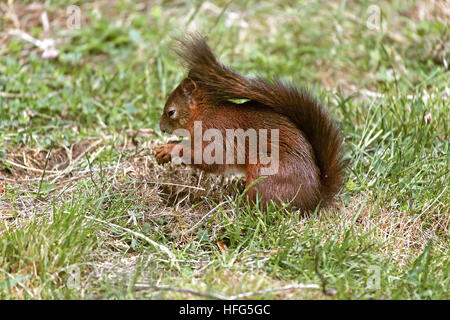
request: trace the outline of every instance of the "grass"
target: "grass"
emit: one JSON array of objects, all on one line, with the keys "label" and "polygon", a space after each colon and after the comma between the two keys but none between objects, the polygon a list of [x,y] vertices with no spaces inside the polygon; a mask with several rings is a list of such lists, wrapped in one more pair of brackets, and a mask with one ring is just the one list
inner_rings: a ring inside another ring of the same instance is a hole
[{"label": "grass", "polygon": [[[449,299],[450,276],[449,247],[450,194],[449,157],[449,19],[444,2],[431,5],[416,1],[379,1],[380,19],[373,20],[370,2],[344,1],[277,3],[271,5],[253,1],[221,2],[195,2],[183,4],[123,1],[54,1],[50,4],[30,7],[28,1],[13,2],[14,11],[5,3],[0,4],[0,170],[0,299],[123,299],[230,298],[274,299]],[[346,184],[339,196],[335,207],[308,215],[274,207],[266,215],[249,206],[242,196],[243,182],[238,178],[215,177],[174,165],[158,166],[152,151],[167,138],[158,131],[159,118],[166,97],[183,77],[184,71],[171,50],[172,38],[187,30],[202,30],[221,59],[245,74],[279,75],[309,89],[322,100],[341,127],[346,145]],[[7,32],[17,28],[39,39],[50,37],[57,41],[58,59],[44,60],[36,47]],[[66,8],[73,3],[81,8],[81,28],[68,30]],[[42,10],[48,13],[50,29],[46,30],[40,19]]]}]

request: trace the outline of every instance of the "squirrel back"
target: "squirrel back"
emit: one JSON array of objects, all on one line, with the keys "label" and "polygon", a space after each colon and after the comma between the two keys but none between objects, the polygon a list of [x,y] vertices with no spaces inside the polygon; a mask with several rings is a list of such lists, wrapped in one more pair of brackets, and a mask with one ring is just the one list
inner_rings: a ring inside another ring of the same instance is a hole
[{"label": "squirrel back", "polygon": [[276,78],[271,82],[259,77],[254,79],[247,78],[220,63],[204,39],[198,35],[192,35],[186,38],[178,39],[179,45],[175,51],[185,62],[189,72],[188,77],[200,85],[204,90],[205,100],[215,104],[225,103],[231,99],[244,99],[258,102],[288,117],[305,136],[312,147],[316,163],[320,173],[320,197],[323,204],[328,204],[341,187],[342,183],[343,166],[342,155],[343,142],[338,129],[326,111],[316,99],[304,89],[299,89],[292,84]]}]

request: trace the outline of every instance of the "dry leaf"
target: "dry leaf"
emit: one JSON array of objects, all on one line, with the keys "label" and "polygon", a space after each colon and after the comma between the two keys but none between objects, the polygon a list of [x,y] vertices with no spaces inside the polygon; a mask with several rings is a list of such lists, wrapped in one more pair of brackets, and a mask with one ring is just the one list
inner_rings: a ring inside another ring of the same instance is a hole
[{"label": "dry leaf", "polygon": [[227,251],[227,247],[225,243],[219,240],[216,240],[216,244],[217,244],[219,248],[222,253],[226,253]]}]

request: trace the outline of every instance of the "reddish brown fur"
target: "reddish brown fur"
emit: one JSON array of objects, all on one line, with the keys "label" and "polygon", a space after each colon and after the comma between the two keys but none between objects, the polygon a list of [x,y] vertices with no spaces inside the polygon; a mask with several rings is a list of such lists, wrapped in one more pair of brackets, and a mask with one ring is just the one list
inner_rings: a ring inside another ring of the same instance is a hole
[{"label": "reddish brown fur", "polygon": [[[261,79],[248,79],[221,64],[216,58],[202,37],[193,35],[190,39],[179,40],[180,46],[176,52],[185,60],[190,73],[171,94],[166,103],[160,122],[161,131],[170,132],[180,128],[189,130],[193,137],[193,121],[202,121],[203,131],[210,128],[220,129],[224,137],[226,129],[279,129],[279,169],[276,174],[268,176],[249,190],[247,194],[251,200],[255,201],[258,193],[264,204],[270,201],[278,202],[289,202],[296,207],[306,210],[314,210],[321,201],[323,205],[328,204],[339,189],[342,183],[342,162],[341,158],[342,142],[338,129],[334,124],[323,107],[309,94],[277,79],[271,82]],[[247,149],[245,164],[235,165],[201,163],[191,165],[207,172],[219,174],[232,167],[246,173],[248,185],[261,176],[261,163],[250,164]],[[170,153],[175,144],[169,144],[157,149],[156,157],[159,163],[170,162]],[[229,99],[249,99],[243,104],[231,103]],[[203,148],[210,142],[203,142]],[[170,111],[175,112],[169,116]]]}]

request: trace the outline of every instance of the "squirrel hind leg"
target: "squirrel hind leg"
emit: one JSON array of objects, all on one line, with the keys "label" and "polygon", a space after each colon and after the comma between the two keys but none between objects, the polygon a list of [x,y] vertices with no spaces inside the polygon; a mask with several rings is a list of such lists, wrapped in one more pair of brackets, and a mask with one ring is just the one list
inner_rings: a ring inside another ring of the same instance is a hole
[{"label": "squirrel hind leg", "polygon": [[[284,170],[281,165],[278,172],[274,174],[265,176],[262,180],[253,185],[247,192],[247,197],[251,203],[256,204],[258,196],[264,212],[271,201],[279,205],[286,204],[292,207],[307,211],[314,210],[320,201],[320,182],[319,177],[316,171],[309,171],[310,175],[306,176],[304,170],[292,172],[292,170]],[[261,175],[261,165],[254,165],[247,168],[246,177],[246,187],[252,185]]]}]

